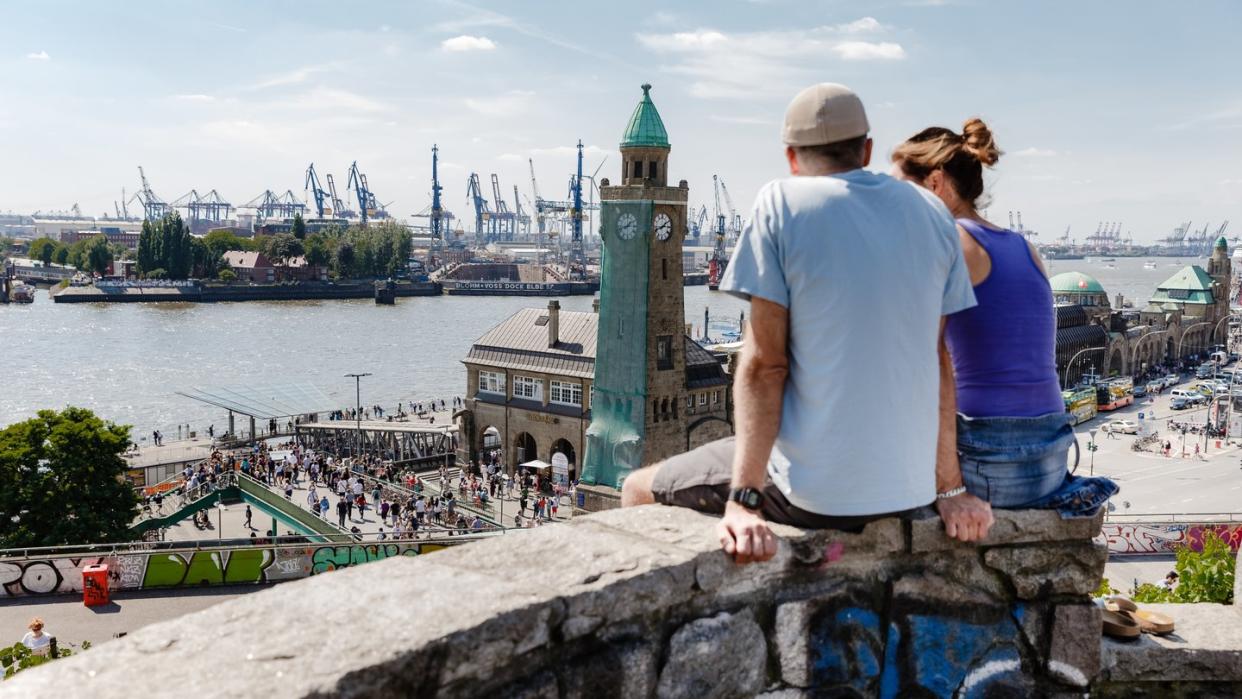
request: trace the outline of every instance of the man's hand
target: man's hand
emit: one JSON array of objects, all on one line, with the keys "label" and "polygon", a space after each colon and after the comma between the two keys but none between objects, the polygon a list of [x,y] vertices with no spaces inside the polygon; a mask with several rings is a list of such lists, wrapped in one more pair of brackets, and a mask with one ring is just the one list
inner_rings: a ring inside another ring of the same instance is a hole
[{"label": "man's hand", "polygon": [[727,502],[723,517],[716,527],[723,550],[734,558],[736,563],[745,564],[754,561],[765,561],[771,559],[777,551],[777,542],[766,521],[759,513],[749,510],[735,502]]},{"label": "man's hand", "polygon": [[947,536],[966,542],[983,540],[994,521],[990,503],[968,493],[963,493],[950,498],[936,499],[935,506],[944,523]]}]

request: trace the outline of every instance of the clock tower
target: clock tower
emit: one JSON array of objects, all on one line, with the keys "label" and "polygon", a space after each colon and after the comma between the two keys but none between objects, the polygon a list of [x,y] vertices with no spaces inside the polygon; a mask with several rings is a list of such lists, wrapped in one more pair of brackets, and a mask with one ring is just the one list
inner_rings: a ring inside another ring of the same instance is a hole
[{"label": "clock tower", "polygon": [[668,156],[671,149],[663,122],[650,97],[651,85],[644,83],[642,98],[631,117],[620,144],[622,168],[620,185],[601,180],[601,235],[603,243],[596,363],[583,476],[585,483],[618,489],[628,472],[685,451],[687,444],[687,388],[682,246],[687,227],[688,184],[683,180],[676,187],[668,186]]}]

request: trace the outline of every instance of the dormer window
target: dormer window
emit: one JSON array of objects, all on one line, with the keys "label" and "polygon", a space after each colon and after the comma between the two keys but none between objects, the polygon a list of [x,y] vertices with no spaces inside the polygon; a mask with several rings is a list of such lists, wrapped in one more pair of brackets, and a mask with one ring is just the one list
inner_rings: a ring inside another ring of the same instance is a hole
[{"label": "dormer window", "polygon": [[641,160],[635,160],[633,163],[633,177],[637,179],[642,179],[643,163]]}]

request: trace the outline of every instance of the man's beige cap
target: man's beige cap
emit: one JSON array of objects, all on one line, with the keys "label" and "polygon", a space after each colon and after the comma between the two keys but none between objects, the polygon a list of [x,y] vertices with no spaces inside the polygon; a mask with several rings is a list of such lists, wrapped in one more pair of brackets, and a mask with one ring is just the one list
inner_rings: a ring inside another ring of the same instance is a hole
[{"label": "man's beige cap", "polygon": [[794,97],[786,110],[783,129],[783,142],[791,147],[816,146],[850,139],[865,135],[869,132],[869,125],[863,105],[858,96],[846,86],[834,83],[820,83],[804,89]]}]

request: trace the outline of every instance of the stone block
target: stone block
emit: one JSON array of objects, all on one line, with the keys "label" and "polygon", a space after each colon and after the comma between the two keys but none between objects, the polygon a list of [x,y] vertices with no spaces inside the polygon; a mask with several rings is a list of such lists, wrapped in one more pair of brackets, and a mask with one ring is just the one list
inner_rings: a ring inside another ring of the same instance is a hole
[{"label": "stone block", "polygon": [[766,685],[767,644],[763,631],[755,621],[751,612],[747,610],[739,613],[722,612],[712,617],[696,619],[682,626],[671,637],[668,648],[668,657],[660,674],[656,695],[662,699],[713,699],[729,697],[752,697]]},{"label": "stone block", "polygon": [[922,556],[903,562],[899,567],[893,590],[896,605],[903,607],[937,605],[958,606],[969,605],[992,606],[1007,604],[1007,591],[995,573],[984,568],[976,551],[951,551],[932,556]]},{"label": "stone block", "polygon": [[782,604],[777,607],[775,621],[774,638],[780,666],[781,678],[783,682],[794,687],[808,687],[811,682],[808,651],[809,620],[812,607],[811,603],[803,601]]},{"label": "stone block", "polygon": [[1242,684],[1242,610],[1236,605],[1200,604],[1146,604],[1141,606],[1173,617],[1176,625],[1175,633],[1162,637],[1145,634],[1136,641],[1122,641],[1106,637],[1101,638],[1101,683],[1145,682],[1180,683],[1206,682]]},{"label": "stone block", "polygon": [[1059,605],[1054,609],[1051,642],[1048,658],[1048,670],[1050,674],[1066,684],[1076,687],[1087,688],[1100,671],[1100,641],[1102,624],[1100,608],[1093,604],[1080,605]]},{"label": "stone block", "polygon": [[982,542],[966,543],[946,537],[942,520],[933,512],[911,522],[911,552],[916,553],[940,551],[949,549],[997,546],[1041,542],[1090,540],[1100,533],[1104,513],[1102,509],[1094,518],[1063,519],[1053,510],[1017,510],[995,509],[993,513],[995,521],[987,536]]},{"label": "stone block", "polygon": [[564,695],[567,699],[607,697],[650,697],[656,685],[657,669],[657,651],[650,643],[622,643],[605,646],[600,652],[577,658],[566,664],[561,672],[563,681]]},{"label": "stone block", "polygon": [[507,684],[501,691],[499,695],[503,699],[559,699],[560,693],[556,676],[552,672],[544,671],[527,678],[523,678]]},{"label": "stone block", "polygon": [[1004,574],[1012,584],[1019,599],[1030,600],[1049,595],[1089,595],[1098,588],[1107,558],[1107,549],[1103,544],[1089,543],[1062,543],[1034,546],[1024,546],[986,549],[983,560],[987,566]]}]

